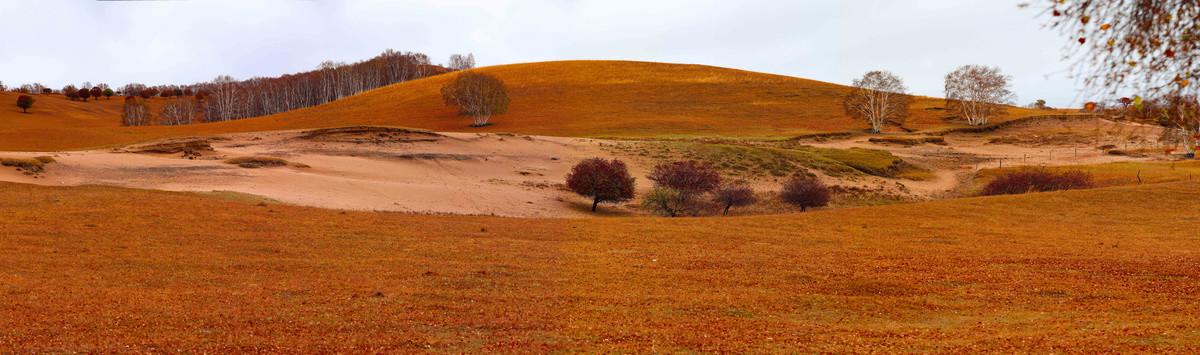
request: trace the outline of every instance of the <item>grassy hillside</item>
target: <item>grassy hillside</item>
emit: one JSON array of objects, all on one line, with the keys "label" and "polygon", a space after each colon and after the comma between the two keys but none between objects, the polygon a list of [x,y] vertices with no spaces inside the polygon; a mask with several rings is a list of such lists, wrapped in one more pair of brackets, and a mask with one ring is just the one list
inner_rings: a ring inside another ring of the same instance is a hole
[{"label": "grassy hillside", "polygon": [[194,350],[202,352],[316,352],[436,349],[451,352],[612,350],[626,352],[668,351],[771,352],[1059,352],[1083,349],[1100,352],[1186,352],[1199,350],[1200,237],[1194,232],[1200,209],[1178,209],[1200,199],[1200,183],[1176,183],[945,201],[786,215],[735,218],[550,220],[348,212],[217,199],[200,195],[91,186],[63,188],[0,184],[0,352],[108,352]]},{"label": "grassy hillside", "polygon": [[[493,118],[491,127],[471,128],[469,118],[456,116],[456,109],[444,106],[439,89],[454,77],[442,75],[381,88],[316,107],[238,121],[180,127],[119,127],[119,101],[78,103],[52,98],[39,100],[32,115],[22,115],[14,105],[16,94],[1,93],[0,100],[7,108],[0,111],[0,150],[62,150],[112,145],[175,136],[343,126],[368,124],[413,127],[440,131],[503,132],[557,136],[626,137],[714,135],[752,137],[783,137],[815,132],[863,131],[868,124],[845,117],[839,103],[846,86],[796,78],[708,66],[616,61],[567,61],[505,65],[475,69],[497,76],[507,83],[512,101],[509,113]],[[941,99],[920,98],[914,107],[907,128],[924,129],[949,126]],[[1015,108],[1005,117],[1021,117],[1039,113],[1035,111]]]}]

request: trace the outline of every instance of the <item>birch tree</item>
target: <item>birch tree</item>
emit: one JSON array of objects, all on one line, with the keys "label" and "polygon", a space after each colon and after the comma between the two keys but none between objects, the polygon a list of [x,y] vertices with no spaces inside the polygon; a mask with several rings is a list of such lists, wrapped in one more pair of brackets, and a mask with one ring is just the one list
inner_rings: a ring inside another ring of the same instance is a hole
[{"label": "birch tree", "polygon": [[456,106],[460,109],[459,114],[471,116],[474,122],[471,127],[479,127],[489,125],[488,120],[493,114],[503,114],[507,112],[510,100],[504,83],[492,75],[471,71],[467,71],[457,75],[456,79],[441,89],[444,101],[447,106]]},{"label": "birch tree", "polygon": [[450,56],[450,60],[447,66],[450,70],[457,71],[466,70],[475,68],[475,60],[473,55],[474,54],[470,53],[466,56],[459,54],[453,54]]},{"label": "birch tree", "polygon": [[999,68],[976,65],[965,65],[946,75],[945,80],[945,91],[947,106],[953,112],[964,117],[969,125],[985,125],[991,116],[1003,112],[1003,105],[1010,105],[1015,99],[1015,95],[1009,90],[1011,77],[1001,74]]},{"label": "birch tree", "polygon": [[906,94],[906,89],[899,77],[887,71],[872,71],[867,73],[861,78],[853,80],[852,84],[853,88],[843,100],[843,105],[847,115],[855,119],[865,120],[869,122],[873,133],[880,133],[884,125],[889,122],[899,124],[907,116],[909,107],[911,103],[911,96]]}]

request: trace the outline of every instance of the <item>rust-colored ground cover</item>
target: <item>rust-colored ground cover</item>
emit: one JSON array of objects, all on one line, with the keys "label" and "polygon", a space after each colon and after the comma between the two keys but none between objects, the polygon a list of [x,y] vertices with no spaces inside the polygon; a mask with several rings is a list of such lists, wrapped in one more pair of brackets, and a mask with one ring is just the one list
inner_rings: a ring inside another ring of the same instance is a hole
[{"label": "rust-colored ground cover", "polygon": [[[454,78],[452,73],[380,88],[319,106],[274,115],[229,122],[172,127],[119,127],[119,101],[78,103],[67,101],[60,96],[38,100],[30,116],[19,113],[13,93],[0,93],[0,102],[9,108],[0,111],[0,150],[59,150],[98,147],[177,136],[365,125],[386,125],[461,132],[504,132],[541,135],[594,137],[711,136],[748,137],[784,137],[817,132],[864,131],[868,123],[845,117],[840,102],[848,87],[804,79],[709,66],[617,61],[563,61],[504,65],[475,69],[495,75],[507,84],[512,101],[509,113],[492,118],[492,126],[472,129],[469,118],[456,115],[457,110],[444,105],[439,89]],[[905,128],[922,130],[958,126],[964,123],[948,120],[942,99],[920,97],[914,105]],[[1040,114],[1044,111],[1010,108],[1008,113],[992,122]],[[163,99],[153,99],[152,103],[160,105]]]},{"label": "rust-colored ground cover", "polygon": [[684,351],[828,352],[995,351],[1013,352],[1114,351],[1194,352],[1200,349],[1200,236],[1196,231],[1200,182],[1175,183],[944,201],[771,216],[725,218],[552,220],[350,212],[236,201],[190,194],[90,186],[69,189],[0,183],[0,352],[113,352],[184,350],[216,352],[373,350],[516,351]]}]

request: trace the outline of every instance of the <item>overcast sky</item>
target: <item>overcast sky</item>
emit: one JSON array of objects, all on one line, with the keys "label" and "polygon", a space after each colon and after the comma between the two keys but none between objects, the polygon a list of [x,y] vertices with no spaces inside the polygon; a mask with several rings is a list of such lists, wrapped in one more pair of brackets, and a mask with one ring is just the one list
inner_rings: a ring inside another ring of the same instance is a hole
[{"label": "overcast sky", "polygon": [[781,0],[556,0],[532,1],[474,0],[372,1],[364,0],[170,1],[0,0],[0,24],[8,31],[0,57],[0,81],[10,86],[39,81],[53,88],[90,81],[118,86],[131,81],[149,84],[186,84],[209,80],[223,73],[241,79],[311,70],[324,60],[355,62],[375,56],[387,48],[426,53],[437,63],[445,63],[451,53],[474,52],[479,66],[570,59],[614,59],[705,64],[847,84],[869,70],[888,70],[901,76],[913,94],[942,97],[943,75],[964,64],[992,65],[1015,77],[1014,88],[1022,105],[1040,98],[1057,107],[1080,105],[1076,81],[1068,77],[1069,63],[1062,60],[1065,37],[1044,27],[1036,9],[1018,9],[1018,0],[833,0],[811,1]]}]

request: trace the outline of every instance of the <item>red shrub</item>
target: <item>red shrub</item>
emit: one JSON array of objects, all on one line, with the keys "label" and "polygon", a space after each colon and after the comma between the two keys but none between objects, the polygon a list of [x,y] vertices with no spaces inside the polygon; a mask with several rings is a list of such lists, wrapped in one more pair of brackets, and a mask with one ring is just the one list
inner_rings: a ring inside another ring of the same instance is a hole
[{"label": "red shrub", "polygon": [[810,207],[822,207],[827,205],[830,199],[830,192],[826,185],[815,178],[811,177],[794,177],[785,183],[780,194],[781,199],[785,202],[801,207],[801,212],[805,211]]},{"label": "red shrub", "polygon": [[90,91],[87,89],[80,88],[82,89],[77,90],[76,93],[80,99],[81,98],[85,103],[87,101],[88,97],[92,96],[91,95]]},{"label": "red shrub", "polygon": [[1029,192],[1039,192],[1048,191],[1092,188],[1095,186],[1091,175],[1080,171],[1072,171],[1058,172],[1028,169],[1006,172],[999,176],[984,187],[980,194],[984,196],[1014,194],[1021,194]]},{"label": "red shrub", "polygon": [[592,213],[596,211],[599,202],[616,202],[630,200],[634,195],[635,178],[630,176],[625,165],[622,161],[614,159],[610,161],[600,158],[591,158],[583,161],[574,166],[571,172],[566,177],[568,188],[578,194],[593,199]]},{"label": "red shrub", "polygon": [[723,215],[728,213],[729,207],[737,206],[739,207],[753,204],[757,202],[757,198],[754,194],[753,190],[747,187],[731,185],[726,185],[714,190],[712,198],[713,202],[723,207]]},{"label": "red shrub", "polygon": [[28,95],[20,95],[17,99],[16,103],[18,107],[22,108],[23,113],[27,113],[27,109],[35,102],[34,98]]},{"label": "red shrub", "polygon": [[684,193],[702,193],[711,191],[719,186],[721,179],[719,175],[710,165],[701,163],[694,160],[658,164],[651,174],[647,177],[658,185],[671,188]]}]

